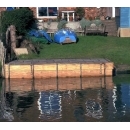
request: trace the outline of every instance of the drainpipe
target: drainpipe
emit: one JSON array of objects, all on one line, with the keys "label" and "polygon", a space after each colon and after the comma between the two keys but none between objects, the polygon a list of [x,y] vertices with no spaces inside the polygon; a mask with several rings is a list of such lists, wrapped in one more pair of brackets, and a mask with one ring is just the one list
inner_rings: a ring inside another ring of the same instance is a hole
[{"label": "drainpipe", "polygon": [[74,12],[73,14],[73,22],[74,20]]},{"label": "drainpipe", "polygon": [[67,20],[69,23],[69,13],[67,11]]},{"label": "drainpipe", "polygon": [[64,19],[64,13],[62,11],[62,19]]},{"label": "drainpipe", "polygon": [[115,17],[115,7],[112,7],[112,17]]}]

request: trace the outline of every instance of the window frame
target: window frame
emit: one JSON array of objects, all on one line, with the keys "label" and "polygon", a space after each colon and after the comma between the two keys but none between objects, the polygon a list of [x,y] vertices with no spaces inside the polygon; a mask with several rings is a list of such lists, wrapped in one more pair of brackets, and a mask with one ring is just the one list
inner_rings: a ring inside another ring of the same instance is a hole
[{"label": "window frame", "polygon": [[[57,16],[40,16],[38,15],[39,13],[38,13],[38,9],[39,7],[36,7],[36,14],[37,14],[37,18],[57,18],[58,15]],[[58,13],[58,7],[57,7],[57,13]],[[47,7],[48,8],[48,7]],[[47,9],[48,10],[48,9]]]}]

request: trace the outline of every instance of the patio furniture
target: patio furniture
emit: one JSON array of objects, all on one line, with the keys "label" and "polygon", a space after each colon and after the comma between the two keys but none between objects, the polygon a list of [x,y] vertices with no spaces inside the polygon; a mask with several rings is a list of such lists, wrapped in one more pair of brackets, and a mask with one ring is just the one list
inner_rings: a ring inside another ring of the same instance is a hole
[{"label": "patio furniture", "polygon": [[89,26],[85,26],[84,31],[85,35],[92,34],[94,34],[106,36],[108,34],[105,32],[106,26],[99,20],[94,20],[94,22],[93,20]]}]

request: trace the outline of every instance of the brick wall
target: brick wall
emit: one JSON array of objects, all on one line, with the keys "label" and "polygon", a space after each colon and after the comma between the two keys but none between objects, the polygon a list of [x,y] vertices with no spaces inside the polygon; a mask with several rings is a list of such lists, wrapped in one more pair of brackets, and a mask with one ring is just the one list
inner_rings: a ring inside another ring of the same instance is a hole
[{"label": "brick wall", "polygon": [[30,7],[29,6],[30,10],[32,10],[35,18],[37,18],[37,12],[36,7]]},{"label": "brick wall", "polygon": [[[89,20],[94,19],[96,18],[94,17],[98,17],[101,16],[99,17],[103,16],[107,16],[106,12],[107,14],[107,7],[103,7],[99,8],[95,7],[83,7],[85,11],[85,18],[87,19],[91,19]],[[74,11],[76,7],[59,7],[59,12],[64,11]]]},{"label": "brick wall", "polygon": [[6,7],[0,7],[0,14],[1,12],[6,10]]},{"label": "brick wall", "polygon": [[[94,18],[100,16],[98,15],[103,16],[101,15],[107,16],[107,13],[110,13],[107,11],[107,7],[95,8],[97,7],[84,7],[85,13],[85,18],[88,19],[96,19]],[[64,11],[74,11],[76,7],[59,7],[59,11],[58,9],[59,12]],[[37,12],[36,7],[29,7],[34,13],[34,17],[37,18]],[[6,9],[6,7],[0,7],[0,12],[3,11],[7,10]]]}]

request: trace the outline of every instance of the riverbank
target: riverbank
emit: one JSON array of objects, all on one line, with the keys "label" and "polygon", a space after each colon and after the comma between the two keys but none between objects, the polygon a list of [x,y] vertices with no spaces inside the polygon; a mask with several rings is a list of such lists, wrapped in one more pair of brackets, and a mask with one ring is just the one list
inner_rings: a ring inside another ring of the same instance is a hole
[{"label": "riverbank", "polygon": [[117,65],[116,69],[116,73],[119,74],[130,74],[130,65]]},{"label": "riverbank", "polygon": [[40,44],[41,47],[40,52],[39,54],[32,54],[19,56],[19,59],[23,59],[21,60],[28,59],[80,59],[84,58],[87,59],[91,58],[89,59],[95,58],[93,59],[99,58],[108,59],[113,62],[114,62],[115,66],[118,68],[119,65],[126,65],[130,66],[130,57],[129,59],[130,51],[129,52],[130,44],[130,38],[124,38],[108,36],[109,37],[99,36],[78,36],[79,40],[77,43],[78,44],[71,44],[61,45],[54,43],[49,44],[51,45],[45,44]]}]

